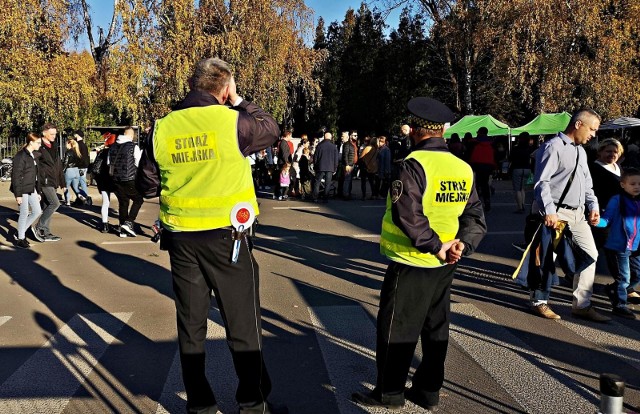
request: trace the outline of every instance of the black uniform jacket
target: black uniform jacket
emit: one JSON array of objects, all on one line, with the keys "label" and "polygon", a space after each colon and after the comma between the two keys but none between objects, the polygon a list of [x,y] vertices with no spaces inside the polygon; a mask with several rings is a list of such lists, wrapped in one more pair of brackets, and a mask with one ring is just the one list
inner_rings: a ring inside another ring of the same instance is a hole
[{"label": "black uniform jacket", "polygon": [[[239,111],[239,116],[237,125],[238,145],[242,154],[246,156],[271,146],[279,138],[279,128],[275,120],[267,113],[255,104],[244,100],[238,106],[232,108]],[[142,145],[143,153],[139,163],[136,181],[136,186],[143,196],[147,198],[159,196],[161,191],[159,168],[153,154],[153,127],[146,140]],[[215,97],[208,93],[192,89],[188,94],[185,99],[173,109],[176,110],[220,104]]]},{"label": "black uniform jacket", "polygon": [[[394,224],[400,228],[410,239],[413,246],[423,253],[437,254],[441,248],[443,244],[438,235],[430,226],[428,217],[424,215],[422,203],[423,196],[426,190],[426,178],[424,170],[419,162],[413,159],[407,159],[400,165],[398,176],[393,180],[400,180],[402,184],[402,193],[396,202],[392,204],[392,217]],[[474,181],[469,199],[462,214],[459,218],[459,228],[457,236],[465,245],[464,255],[469,255],[476,249],[487,230],[482,204],[477,194]],[[422,141],[415,146],[413,151],[436,151],[449,152],[444,139],[432,137]]]}]

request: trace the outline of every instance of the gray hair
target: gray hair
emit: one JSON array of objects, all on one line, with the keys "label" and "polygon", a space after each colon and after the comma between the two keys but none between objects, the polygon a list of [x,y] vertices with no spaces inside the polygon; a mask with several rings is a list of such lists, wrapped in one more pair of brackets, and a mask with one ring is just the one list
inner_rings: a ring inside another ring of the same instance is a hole
[{"label": "gray hair", "polygon": [[569,125],[574,126],[577,121],[581,121],[583,122],[587,120],[588,118],[595,117],[601,122],[601,118],[599,114],[595,111],[592,109],[585,108],[587,109],[581,109],[573,113],[571,120]]},{"label": "gray hair", "polygon": [[219,93],[223,88],[229,84],[231,77],[231,69],[228,63],[218,58],[206,58],[199,61],[196,65],[191,81],[191,87],[194,89],[212,93]]}]

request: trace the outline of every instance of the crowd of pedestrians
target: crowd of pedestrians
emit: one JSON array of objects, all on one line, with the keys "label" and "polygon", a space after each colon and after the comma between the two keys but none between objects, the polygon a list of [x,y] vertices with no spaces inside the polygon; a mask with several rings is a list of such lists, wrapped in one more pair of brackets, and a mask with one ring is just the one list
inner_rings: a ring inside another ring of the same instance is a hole
[{"label": "crowd of pedestrians", "polygon": [[[51,232],[51,223],[53,214],[63,204],[67,207],[91,206],[94,202],[88,191],[87,176],[90,172],[97,185],[102,197],[100,231],[104,233],[110,232],[109,217],[110,195],[114,192],[119,202],[118,226],[114,228],[119,237],[135,237],[140,231],[134,223],[143,201],[135,186],[137,167],[141,152],[139,147],[133,143],[134,131],[133,127],[126,127],[120,137],[110,133],[105,134],[104,148],[97,154],[95,162],[90,164],[89,152],[80,131],[65,140],[65,150],[61,152],[56,141],[59,134],[55,125],[48,123],[43,126],[41,134],[28,133],[25,144],[14,157],[10,189],[17,201],[20,209],[19,225],[15,239],[16,247],[29,248],[30,244],[26,238],[26,233],[29,229],[37,242],[55,242],[62,239]],[[113,152],[113,159],[108,155]],[[133,203],[129,210],[129,202]],[[60,195],[58,189],[63,190]]]},{"label": "crowd of pedestrians", "polygon": [[360,181],[360,198],[371,200],[384,199],[388,193],[394,160],[400,160],[409,153],[405,138],[392,137],[391,148],[387,136],[365,136],[359,139],[357,131],[341,131],[339,142],[335,142],[332,132],[323,132],[318,138],[310,138],[304,133],[295,148],[292,139],[292,132],[286,130],[275,145],[249,156],[255,186],[257,190],[273,190],[273,198],[282,201],[293,197],[319,203],[327,203],[330,198],[337,198],[347,201],[352,199],[355,179]]}]

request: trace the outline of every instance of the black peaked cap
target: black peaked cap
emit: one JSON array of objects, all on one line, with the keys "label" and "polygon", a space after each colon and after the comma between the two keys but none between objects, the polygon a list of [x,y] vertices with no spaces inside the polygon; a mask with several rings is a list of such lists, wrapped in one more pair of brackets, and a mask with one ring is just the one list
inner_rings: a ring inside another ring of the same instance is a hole
[{"label": "black peaked cap", "polygon": [[408,102],[407,107],[411,114],[417,117],[431,122],[444,124],[445,123],[453,121],[455,119],[455,115],[446,105],[439,101],[428,97],[415,97]]}]

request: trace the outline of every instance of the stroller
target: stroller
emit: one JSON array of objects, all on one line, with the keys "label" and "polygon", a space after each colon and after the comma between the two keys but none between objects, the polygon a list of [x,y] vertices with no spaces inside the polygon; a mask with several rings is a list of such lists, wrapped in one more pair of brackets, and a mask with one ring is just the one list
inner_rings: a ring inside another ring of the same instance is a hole
[{"label": "stroller", "polygon": [[11,158],[5,158],[1,160],[0,169],[0,181],[6,181],[11,179],[12,169],[12,163],[13,163]]}]

